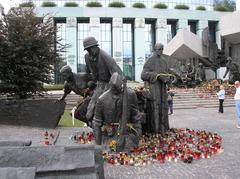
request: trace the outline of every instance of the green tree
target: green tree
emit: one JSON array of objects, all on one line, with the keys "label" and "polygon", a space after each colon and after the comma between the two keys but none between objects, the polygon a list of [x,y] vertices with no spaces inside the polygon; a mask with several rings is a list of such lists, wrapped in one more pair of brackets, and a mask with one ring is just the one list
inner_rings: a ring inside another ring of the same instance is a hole
[{"label": "green tree", "polygon": [[[34,7],[21,7],[17,8],[12,8],[6,16],[2,10],[2,19],[0,16],[0,92],[6,94],[14,95],[15,97],[24,99],[35,94],[40,94],[43,90],[43,83],[47,83],[51,82],[51,75],[53,71],[53,67],[61,61],[60,53],[65,50],[66,46],[60,44],[61,39],[56,37],[57,30],[53,22],[53,18],[44,18],[37,17],[34,11]],[[55,48],[57,43],[60,48]]]},{"label": "green tree", "polygon": [[235,1],[231,0],[214,0],[214,10],[218,10],[222,11],[220,10],[225,9],[225,11],[234,11],[236,7],[236,5]]}]

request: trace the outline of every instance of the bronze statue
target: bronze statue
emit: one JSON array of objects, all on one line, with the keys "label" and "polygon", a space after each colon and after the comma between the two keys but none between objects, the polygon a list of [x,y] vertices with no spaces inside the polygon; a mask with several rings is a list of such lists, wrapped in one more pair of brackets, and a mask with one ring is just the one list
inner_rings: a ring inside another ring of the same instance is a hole
[{"label": "bronze statue", "polygon": [[[137,146],[140,137],[142,133],[141,128],[141,122],[139,114],[138,107],[137,97],[134,91],[130,88],[126,88],[125,94],[123,88],[124,81],[123,77],[116,72],[112,76],[109,83],[111,88],[100,96],[96,104],[94,117],[93,120],[93,128],[96,144],[101,145],[108,146],[111,141],[115,140],[118,145],[121,140],[120,149],[116,151],[129,151],[133,147]],[[122,113],[126,112],[126,116]]]},{"label": "bronze statue", "polygon": [[186,68],[187,72],[187,78],[188,80],[186,81],[194,81],[195,77],[195,69],[189,62],[187,65],[187,70]]},{"label": "bronze statue", "polygon": [[86,116],[89,121],[91,121],[94,114],[94,110],[96,102],[99,96],[104,92],[109,89],[109,81],[113,73],[116,72],[122,76],[123,76],[123,74],[120,68],[116,63],[114,59],[104,51],[98,47],[98,41],[93,37],[86,37],[83,42],[84,50],[87,50],[88,53],[85,56],[86,67],[86,71],[87,73],[92,75],[93,79],[97,82],[97,86],[95,89],[88,106]]},{"label": "bronze statue", "polygon": [[225,78],[228,73],[229,72],[230,72],[229,77],[229,82],[230,84],[234,84],[234,82],[240,80],[240,78],[239,65],[237,63],[233,62],[231,57],[228,57],[227,59],[226,70],[224,75],[223,78]]},{"label": "bronze statue", "polygon": [[170,81],[170,76],[167,61],[170,58],[166,55],[162,55],[163,49],[163,45],[160,43],[156,43],[154,47],[154,52],[152,56],[148,59],[144,65],[143,70],[141,76],[142,79],[145,83],[147,89],[149,85],[149,89],[152,96],[154,109],[153,119],[155,124],[155,128],[154,130],[156,133],[161,132],[163,132],[169,129],[168,113],[167,94],[166,90],[166,86]]},{"label": "bronze statue", "polygon": [[197,69],[196,68],[195,79],[196,83],[201,83],[201,82],[206,80],[206,77],[205,72],[203,66],[202,62],[201,64],[200,62]]},{"label": "bronze statue", "polygon": [[64,81],[64,93],[60,100],[64,100],[68,94],[72,91],[79,95],[84,96],[84,89],[88,88],[88,83],[91,79],[91,76],[88,74],[84,72],[78,73],[73,73],[71,67],[67,65],[65,66],[63,66],[60,70],[60,74],[62,77]]}]

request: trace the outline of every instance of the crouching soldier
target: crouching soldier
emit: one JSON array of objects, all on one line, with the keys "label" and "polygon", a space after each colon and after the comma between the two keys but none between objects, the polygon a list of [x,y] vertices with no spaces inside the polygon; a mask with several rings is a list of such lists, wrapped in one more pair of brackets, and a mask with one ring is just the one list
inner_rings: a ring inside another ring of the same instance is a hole
[{"label": "crouching soldier", "polygon": [[111,77],[109,84],[110,84],[110,89],[103,93],[99,98],[96,104],[95,113],[93,120],[93,128],[96,144],[101,145],[106,149],[110,146],[114,148],[114,144],[116,144],[116,151],[130,151],[132,148],[137,146],[142,133],[141,126],[141,119],[139,114],[138,107],[137,97],[134,91],[125,87],[126,88],[122,88],[124,83],[121,74],[120,76],[116,71]]}]

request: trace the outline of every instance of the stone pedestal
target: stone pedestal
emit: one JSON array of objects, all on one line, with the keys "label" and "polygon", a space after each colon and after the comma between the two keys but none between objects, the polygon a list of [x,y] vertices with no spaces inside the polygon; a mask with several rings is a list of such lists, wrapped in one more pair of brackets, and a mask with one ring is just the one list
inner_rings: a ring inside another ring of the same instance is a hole
[{"label": "stone pedestal", "polygon": [[28,99],[24,100],[6,99],[0,99],[0,124],[12,125],[19,126],[28,126],[44,128],[53,128],[57,127],[58,124],[62,114],[64,113],[65,106],[65,102],[61,101],[62,102],[55,100],[57,99]]}]

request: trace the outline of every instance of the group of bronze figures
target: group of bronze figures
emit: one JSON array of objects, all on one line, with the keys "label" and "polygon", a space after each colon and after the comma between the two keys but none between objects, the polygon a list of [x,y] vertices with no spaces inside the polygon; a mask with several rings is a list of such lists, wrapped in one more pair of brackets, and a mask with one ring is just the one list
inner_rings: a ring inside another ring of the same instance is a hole
[{"label": "group of bronze figures", "polygon": [[[72,91],[84,97],[74,113],[74,117],[86,123],[93,128],[96,144],[107,147],[108,143],[115,139],[116,143],[116,151],[129,151],[132,147],[137,146],[142,133],[163,133],[169,129],[167,94],[166,88],[173,80],[175,76],[172,72],[168,65],[169,56],[162,54],[163,50],[163,45],[159,43],[155,43],[153,55],[145,62],[141,76],[142,79],[145,83],[145,89],[138,88],[134,90],[127,87],[127,83],[126,78],[114,59],[104,51],[98,47],[98,41],[93,37],[86,37],[83,42],[84,48],[87,52],[85,56],[86,68],[86,72],[74,73],[68,65],[61,68],[60,73],[64,80],[64,94],[60,100],[64,100],[67,95]],[[199,68],[195,74],[195,78],[201,81],[205,80],[205,74],[202,69],[202,64],[199,64]],[[189,64],[185,78],[193,78],[193,73],[191,73],[191,67]]]}]

